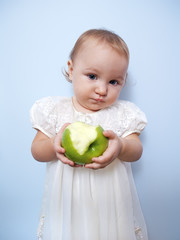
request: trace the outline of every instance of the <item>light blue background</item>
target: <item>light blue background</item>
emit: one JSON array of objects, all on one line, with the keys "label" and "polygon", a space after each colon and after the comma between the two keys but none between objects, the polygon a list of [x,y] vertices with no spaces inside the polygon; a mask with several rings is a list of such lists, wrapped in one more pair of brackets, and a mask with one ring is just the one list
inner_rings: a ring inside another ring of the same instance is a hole
[{"label": "light blue background", "polygon": [[61,71],[66,65],[69,53],[75,41],[81,33],[90,28],[97,28],[104,27],[112,30],[121,35],[128,44],[131,54],[131,58],[129,70],[129,79],[121,97],[134,102],[145,111],[149,123],[141,137],[144,147],[144,152],[140,161],[133,164],[133,170],[139,196],[149,232],[150,240],[180,240],[180,234],[180,155],[179,151],[180,115],[179,105],[180,101],[179,89],[180,51],[180,5],[179,1],[171,0],[134,1],[126,0],[100,1],[96,0],[42,1],[26,1],[0,0],[0,110],[1,116],[0,163],[0,240],[34,240],[41,203],[45,171],[45,164],[37,162],[31,157],[30,146],[35,133],[32,129],[29,119],[29,110],[34,101],[42,97],[54,95],[71,96],[72,92],[71,85],[63,77]]}]

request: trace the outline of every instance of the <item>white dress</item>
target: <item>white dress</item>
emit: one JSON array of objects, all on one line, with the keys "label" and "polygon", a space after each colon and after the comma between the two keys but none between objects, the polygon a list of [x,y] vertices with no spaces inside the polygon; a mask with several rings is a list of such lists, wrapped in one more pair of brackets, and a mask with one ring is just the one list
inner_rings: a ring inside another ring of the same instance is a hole
[{"label": "white dress", "polygon": [[[39,240],[141,240],[148,240],[147,232],[132,175],[131,164],[117,159],[104,168],[97,170],[82,168],[74,168],[64,164],[59,160],[55,160],[47,163],[46,179],[42,207],[40,222],[37,235]],[[31,109],[31,120],[33,128],[38,129],[49,137],[53,137],[60,129],[64,123],[69,122],[80,121],[95,125],[100,124],[105,130],[109,129],[114,131],[118,136],[123,137],[133,133],[140,133],[146,125],[146,118],[143,112],[134,104],[126,101],[118,101],[110,107],[93,113],[81,113],[76,111],[73,106],[71,98],[59,97],[47,97],[35,102]]]}]

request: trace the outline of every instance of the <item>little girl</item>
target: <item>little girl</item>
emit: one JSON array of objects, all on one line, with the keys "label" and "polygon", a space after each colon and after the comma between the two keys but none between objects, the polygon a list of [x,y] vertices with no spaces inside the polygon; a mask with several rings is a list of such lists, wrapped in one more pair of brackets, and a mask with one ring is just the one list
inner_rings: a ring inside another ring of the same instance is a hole
[{"label": "little girl", "polygon": [[[118,100],[119,95],[125,83],[129,61],[129,52],[126,43],[116,34],[106,30],[91,29],[80,36],[71,52],[68,64],[68,70],[65,74],[67,79],[72,82],[74,93],[73,98],[63,97],[49,97],[36,101],[31,110],[31,116],[32,126],[38,131],[32,144],[32,154],[35,159],[42,162],[47,162],[47,168],[45,188],[38,234],[38,240],[148,240],[147,235],[146,228],[136,191],[132,175],[130,162],[136,161],[141,157],[142,151],[142,145],[139,138],[139,134],[144,128],[146,124],[146,118],[144,114],[137,106],[130,102],[126,101]],[[76,121],[81,121],[89,124],[96,125],[100,124],[105,130],[103,134],[109,138],[109,144],[107,149],[102,156],[91,159],[93,162],[84,166],[79,166],[64,156],[65,151],[61,146],[61,140],[62,134],[67,124]]]}]

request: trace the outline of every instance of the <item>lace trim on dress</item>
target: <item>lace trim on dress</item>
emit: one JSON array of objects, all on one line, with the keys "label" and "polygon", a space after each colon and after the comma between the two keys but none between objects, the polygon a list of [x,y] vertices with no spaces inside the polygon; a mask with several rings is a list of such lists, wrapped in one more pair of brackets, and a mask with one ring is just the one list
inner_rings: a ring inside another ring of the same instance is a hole
[{"label": "lace trim on dress", "polygon": [[144,240],[144,239],[141,227],[137,226],[135,229],[135,233],[136,237],[137,240]]},{"label": "lace trim on dress", "polygon": [[40,220],[37,233],[37,238],[38,240],[42,240],[43,234],[43,230],[42,232],[44,223],[45,216],[42,216],[40,219]]}]

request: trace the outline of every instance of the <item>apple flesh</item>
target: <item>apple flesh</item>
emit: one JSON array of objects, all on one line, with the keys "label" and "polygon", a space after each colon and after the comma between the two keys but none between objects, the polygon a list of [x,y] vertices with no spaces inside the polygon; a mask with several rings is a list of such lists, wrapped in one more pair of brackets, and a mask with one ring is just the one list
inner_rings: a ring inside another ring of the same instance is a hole
[{"label": "apple flesh", "polygon": [[66,127],[63,133],[62,138],[62,146],[65,150],[65,154],[67,158],[73,161],[78,164],[84,164],[91,163],[93,157],[97,157],[103,154],[103,153],[106,149],[108,145],[108,138],[106,138],[103,134],[103,129],[100,125],[96,126],[94,126],[81,122],[74,122]]}]

